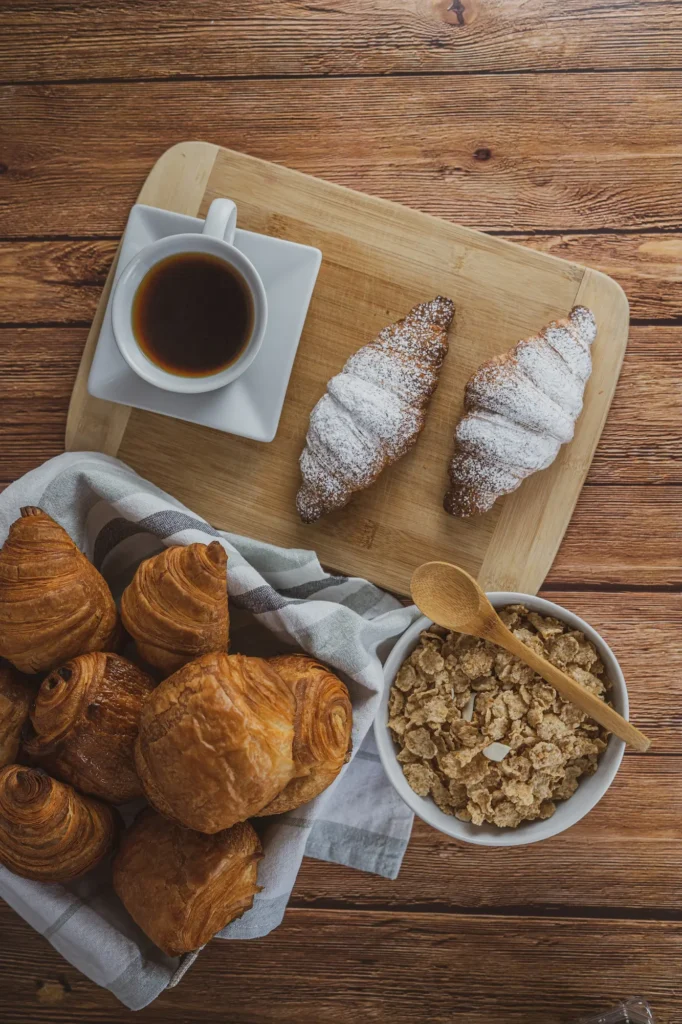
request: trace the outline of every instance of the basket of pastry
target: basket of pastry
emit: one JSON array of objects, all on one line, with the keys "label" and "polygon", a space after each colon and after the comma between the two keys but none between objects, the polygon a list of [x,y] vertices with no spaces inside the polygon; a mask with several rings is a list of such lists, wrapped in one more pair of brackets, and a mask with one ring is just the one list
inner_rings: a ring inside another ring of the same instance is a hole
[{"label": "basket of pastry", "polygon": [[[220,538],[207,543],[187,542],[201,526],[218,535],[196,518],[189,525],[185,512],[157,512],[157,538],[151,538],[160,551],[129,563],[118,609],[106,579],[55,519],[38,507],[24,507],[12,522],[0,558],[0,863],[17,877],[69,885],[98,865],[111,865],[113,889],[137,926],[165,954],[174,958],[201,945],[247,912],[259,891],[263,837],[273,818],[314,801],[334,783],[351,756],[354,701],[345,682],[324,662],[301,651],[265,657],[231,652],[226,561],[232,544]],[[293,620],[303,630],[300,597],[281,598],[274,589],[259,610],[292,639]],[[377,642],[402,631],[409,621],[403,608],[377,609],[394,617],[383,632],[376,625]],[[120,547],[150,535],[141,526],[129,527]],[[168,516],[177,516],[181,543],[168,543]],[[114,515],[98,535],[99,554],[117,519]],[[319,589],[340,582],[319,571],[322,578],[306,586]],[[233,554],[242,572],[236,588],[244,590],[245,558]],[[346,605],[337,606],[347,616],[355,613],[359,630],[368,622]],[[373,712],[357,701],[366,732]],[[338,637],[349,636],[348,618],[336,622]],[[331,602],[318,602],[328,620]],[[306,626],[308,638],[327,636]]]}]

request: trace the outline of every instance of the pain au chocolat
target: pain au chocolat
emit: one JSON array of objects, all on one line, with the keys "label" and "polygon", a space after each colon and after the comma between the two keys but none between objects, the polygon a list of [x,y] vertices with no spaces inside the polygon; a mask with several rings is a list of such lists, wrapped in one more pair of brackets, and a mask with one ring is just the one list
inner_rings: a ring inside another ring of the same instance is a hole
[{"label": "pain au chocolat", "polygon": [[73,659],[48,675],[39,689],[31,714],[31,722],[24,748],[29,758],[56,776],[84,792],[114,803],[122,803],[144,795],[134,765],[134,748],[142,706],[156,685],[150,677],[126,659],[114,654],[94,652]]},{"label": "pain au chocolat", "polygon": [[247,822],[235,824],[231,828],[209,835],[186,829],[146,807],[124,835],[113,866],[113,881],[115,890],[133,919],[156,945],[170,956],[177,956],[202,946],[224,927],[250,909],[259,887],[257,883],[258,863],[262,856],[261,844],[252,826]]},{"label": "pain au chocolat", "polygon": [[149,802],[164,815],[189,828],[208,833],[221,831],[260,812],[287,784],[294,775],[293,745],[295,701],[289,687],[265,659],[213,652],[185,666],[158,686],[142,709],[135,751],[136,768]]},{"label": "pain au chocolat", "polygon": [[296,702],[294,729],[293,756],[296,775],[274,799],[259,812],[259,816],[281,813],[291,810],[313,799],[333,782],[350,756],[352,720],[352,707],[346,686],[329,668],[305,655],[293,654],[272,658],[269,662],[290,688]]}]

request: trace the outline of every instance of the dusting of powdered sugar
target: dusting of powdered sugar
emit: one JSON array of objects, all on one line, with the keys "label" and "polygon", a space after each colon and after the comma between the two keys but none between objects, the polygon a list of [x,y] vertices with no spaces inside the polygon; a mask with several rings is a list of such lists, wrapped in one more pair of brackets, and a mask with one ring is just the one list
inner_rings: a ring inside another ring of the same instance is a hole
[{"label": "dusting of powdered sugar", "polygon": [[594,315],[586,307],[575,307],[566,320],[552,323],[537,336],[520,342],[514,349],[479,368],[466,387],[465,413],[455,432],[456,448],[450,467],[451,489],[445,499],[446,509],[456,515],[464,516],[488,510],[499,496],[515,489],[527,476],[550,465],[555,459],[561,445],[572,439],[575,422],[581,410],[585,382],[591,369],[590,346],[596,335]]},{"label": "dusting of powdered sugar", "polygon": [[440,369],[447,350],[447,331],[455,309],[451,299],[438,298],[416,307],[401,321],[382,330],[375,340],[351,356],[340,373],[329,382],[328,390],[312,411],[306,443],[300,462],[303,482],[297,497],[297,507],[303,521],[312,522],[323,513],[346,504],[353,492],[371,485],[386,465],[403,455],[414,443],[424,423],[424,411],[437,385]]}]

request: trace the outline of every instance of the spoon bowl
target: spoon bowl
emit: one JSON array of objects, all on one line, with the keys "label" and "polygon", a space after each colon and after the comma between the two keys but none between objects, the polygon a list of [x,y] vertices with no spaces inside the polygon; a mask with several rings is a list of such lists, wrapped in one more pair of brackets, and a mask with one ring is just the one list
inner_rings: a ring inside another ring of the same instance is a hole
[{"label": "spoon bowl", "polygon": [[464,570],[445,562],[430,562],[422,565],[415,570],[411,580],[411,591],[414,602],[424,615],[449,630],[488,639],[494,631],[497,613],[478,583]]}]

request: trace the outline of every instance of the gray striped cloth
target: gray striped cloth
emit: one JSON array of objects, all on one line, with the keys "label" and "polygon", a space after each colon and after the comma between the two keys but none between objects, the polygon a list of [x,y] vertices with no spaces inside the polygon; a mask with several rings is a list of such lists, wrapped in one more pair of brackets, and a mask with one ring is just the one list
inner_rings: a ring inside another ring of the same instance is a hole
[{"label": "gray striped cloth", "polygon": [[[383,775],[370,728],[383,683],[382,663],[395,640],[419,615],[364,580],[326,574],[311,551],[283,549],[219,531],[115,459],[92,453],[66,453],[28,474],[0,494],[0,544],[23,505],[39,505],[62,525],[107,579],[117,599],[141,561],[168,546],[220,539],[229,555],[229,590],[233,615],[233,646],[247,653],[272,653],[293,644],[336,668],[349,685],[354,710],[353,757],[335,784],[305,807],[263,822],[262,836],[265,853],[258,872],[262,889],[251,911],[218,934],[221,939],[259,938],[280,924],[304,855],[395,878],[411,832],[412,816]],[[137,929],[112,890],[109,864],[105,864],[71,885],[43,884],[21,879],[0,866],[0,895],[78,969],[95,982],[109,989],[130,1009],[140,1009],[177,982],[196,957],[196,952],[179,960],[165,956]],[[129,821],[137,808],[123,809]]]}]

